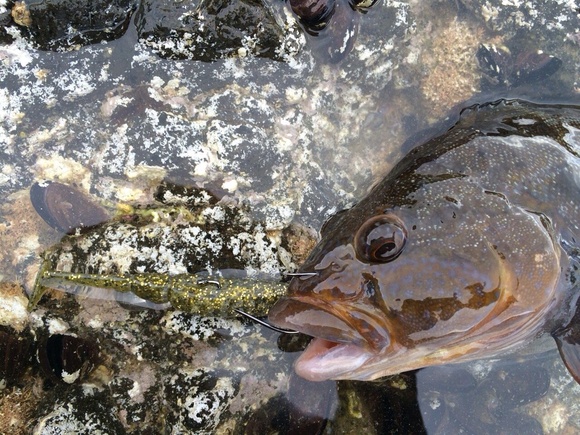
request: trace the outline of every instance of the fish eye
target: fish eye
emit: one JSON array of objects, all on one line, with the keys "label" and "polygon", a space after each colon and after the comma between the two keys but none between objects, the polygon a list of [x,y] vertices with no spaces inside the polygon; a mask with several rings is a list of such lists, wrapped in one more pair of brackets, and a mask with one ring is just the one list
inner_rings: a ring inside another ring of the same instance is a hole
[{"label": "fish eye", "polygon": [[384,214],[372,218],[366,221],[359,229],[354,240],[356,253],[359,259],[373,263],[386,263],[394,260],[400,255],[406,243],[407,237],[407,230],[403,222],[396,216],[392,214]]}]

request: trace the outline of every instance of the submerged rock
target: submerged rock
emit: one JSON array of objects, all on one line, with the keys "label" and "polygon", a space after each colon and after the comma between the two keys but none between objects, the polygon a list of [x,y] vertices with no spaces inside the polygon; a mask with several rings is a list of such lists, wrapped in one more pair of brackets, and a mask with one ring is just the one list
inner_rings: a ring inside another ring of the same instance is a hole
[{"label": "submerged rock", "polygon": [[305,43],[294,21],[285,16],[282,3],[274,3],[261,0],[212,0],[208,1],[188,0],[183,2],[143,0],[136,15],[136,24],[140,41],[161,56],[172,59],[185,59],[211,61],[226,57],[237,57],[256,56],[282,60],[297,53]]},{"label": "submerged rock", "polygon": [[133,12],[138,4],[137,0],[94,1],[90,0],[44,0],[29,3],[22,1],[13,2],[11,14],[13,19],[13,23],[1,23],[5,25],[16,24],[31,42],[40,49],[53,50],[72,49],[79,46],[117,39],[124,34],[129,24]]},{"label": "submerged rock", "polygon": [[29,41],[39,48],[45,50],[71,50],[85,45],[114,40],[121,37],[127,29],[134,12],[140,41],[161,56],[173,59],[186,59],[211,61],[225,57],[259,56],[282,60],[297,53],[304,46],[304,38],[295,20],[286,15],[283,3],[274,4],[257,0],[215,0],[202,2],[197,0],[183,2],[122,0],[107,2],[56,0],[45,0],[29,3],[21,1],[9,2],[8,7],[0,11],[0,40],[11,41],[9,26],[16,26]]}]

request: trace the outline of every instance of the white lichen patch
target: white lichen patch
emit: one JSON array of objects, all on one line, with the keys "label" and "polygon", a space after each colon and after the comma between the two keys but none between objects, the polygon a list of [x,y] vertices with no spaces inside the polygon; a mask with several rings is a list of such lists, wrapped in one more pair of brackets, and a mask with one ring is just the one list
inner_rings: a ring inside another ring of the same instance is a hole
[{"label": "white lichen patch", "polygon": [[73,184],[88,190],[90,185],[91,173],[86,167],[79,162],[61,156],[56,153],[47,158],[38,158],[34,166],[35,179],[40,180],[50,180]]},{"label": "white lichen patch", "polygon": [[[107,419],[101,420],[103,416],[94,414],[87,412],[79,412],[77,408],[78,402],[65,404],[55,404],[52,411],[39,420],[37,425],[33,429],[33,435],[60,434],[67,434],[89,432],[95,435],[105,435],[110,433],[110,427],[108,430],[106,426]],[[90,397],[84,399],[90,401]]]},{"label": "white lichen patch", "polygon": [[[183,400],[183,406],[188,412],[188,417],[194,421],[201,424],[208,420],[208,415],[210,415],[213,421],[219,420],[219,416],[221,412],[223,405],[205,392],[200,394],[188,395]],[[233,393],[233,388],[227,379],[219,379],[216,387],[218,390],[217,397],[220,399],[224,399]]]},{"label": "white lichen patch", "polygon": [[69,373],[64,370],[62,371],[61,376],[62,379],[65,383],[72,384],[78,380],[80,376],[80,369],[72,373]]},{"label": "white lichen patch", "polygon": [[553,433],[554,434],[561,433],[565,427],[569,418],[569,412],[566,406],[562,404],[557,404],[550,407],[547,413],[543,417],[541,421],[544,431],[549,434]]},{"label": "white lichen patch", "polygon": [[[193,370],[181,370],[172,378],[173,384],[168,389],[168,396],[175,399],[179,408],[174,412],[177,425],[173,427],[179,431],[187,430],[202,434],[208,434],[215,433],[215,428],[219,423],[221,415],[226,412],[233,397],[236,393],[237,388],[234,384],[233,373],[227,371],[221,375],[208,368],[201,368]],[[208,383],[213,386],[209,389],[202,387]]]},{"label": "white lichen patch", "polygon": [[531,403],[523,407],[523,411],[537,419],[541,423],[544,433],[549,434],[576,433],[580,427],[580,386],[570,375],[559,357],[555,355],[552,365],[550,387],[545,396],[540,400]]},{"label": "white lichen patch", "polygon": [[20,240],[18,244],[12,254],[13,256],[13,261],[17,264],[23,263],[26,260],[36,253],[40,247],[38,239],[38,235],[29,235]]},{"label": "white lichen patch", "polygon": [[4,283],[0,283],[0,325],[11,327],[17,331],[22,331],[29,321],[29,314],[27,310],[28,300],[24,294],[23,288],[16,284]]},{"label": "white lichen patch", "polygon": [[92,73],[87,73],[87,68],[80,65],[79,68],[74,67],[77,66],[72,64],[69,70],[54,79],[54,84],[61,90],[66,92],[63,98],[68,101],[73,101],[78,98],[85,96],[91,93],[97,88],[94,82]]},{"label": "white lichen patch", "polygon": [[216,334],[216,331],[223,330],[228,330],[232,336],[240,336],[245,332],[245,328],[239,321],[233,320],[229,320],[213,317],[187,316],[178,311],[169,312],[160,320],[160,324],[171,334],[179,333],[196,341],[205,341]]},{"label": "white lichen patch", "polygon": [[70,328],[68,324],[64,320],[57,318],[50,318],[47,323],[48,331],[51,335],[58,334],[62,334],[66,333],[69,329]]}]

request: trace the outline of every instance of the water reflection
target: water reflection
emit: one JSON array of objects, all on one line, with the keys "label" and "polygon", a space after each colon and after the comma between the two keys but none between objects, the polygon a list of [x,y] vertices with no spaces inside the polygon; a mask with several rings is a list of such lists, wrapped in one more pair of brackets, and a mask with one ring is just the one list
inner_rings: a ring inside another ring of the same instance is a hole
[{"label": "water reflection", "polygon": [[494,367],[480,382],[465,369],[458,367],[437,367],[421,370],[417,373],[417,397],[426,430],[431,434],[462,433],[482,434],[489,433],[513,433],[542,434],[543,430],[539,422],[532,417],[516,411],[518,408],[541,398],[548,392],[550,378],[547,370],[536,362],[511,362]]},{"label": "water reflection", "polygon": [[453,434],[458,433],[481,434],[509,434],[514,433],[541,434],[545,433],[541,423],[534,414],[535,408],[526,406],[544,399],[550,388],[550,375],[548,370],[557,358],[553,352],[545,352],[531,356],[514,357],[463,364],[431,367],[369,382],[349,381],[308,382],[291,374],[287,393],[277,395],[247,417],[240,433],[249,434],[276,433],[282,434],[361,433],[389,434],[400,433],[425,434]]},{"label": "water reflection", "polygon": [[287,395],[278,395],[272,398],[256,412],[250,415],[242,433],[248,435],[258,435],[275,432],[288,435],[311,434],[318,434],[323,433],[329,421],[335,419],[338,403],[337,382],[333,381],[318,382],[310,382],[301,378],[294,374],[290,377]]}]

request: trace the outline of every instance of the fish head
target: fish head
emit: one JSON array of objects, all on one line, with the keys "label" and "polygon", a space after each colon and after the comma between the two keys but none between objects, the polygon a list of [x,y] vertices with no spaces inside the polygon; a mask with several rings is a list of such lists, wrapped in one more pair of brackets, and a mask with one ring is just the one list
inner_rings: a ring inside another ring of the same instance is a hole
[{"label": "fish head", "polygon": [[331,219],[323,228],[321,240],[299,271],[306,273],[290,281],[288,293],[270,309],[269,318],[271,323],[282,328],[293,329],[315,337],[294,365],[297,373],[310,380],[341,379],[366,380],[432,365],[463,361],[493,355],[518,346],[541,330],[543,318],[554,303],[561,271],[559,247],[556,243],[551,222],[544,216],[512,205],[503,195],[491,194],[476,186],[462,187],[453,198],[447,194],[463,180],[451,180],[446,184],[415,195],[413,203],[397,207],[377,205],[375,201],[363,202]]}]

